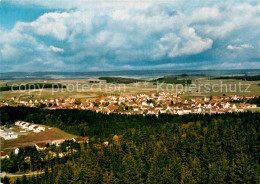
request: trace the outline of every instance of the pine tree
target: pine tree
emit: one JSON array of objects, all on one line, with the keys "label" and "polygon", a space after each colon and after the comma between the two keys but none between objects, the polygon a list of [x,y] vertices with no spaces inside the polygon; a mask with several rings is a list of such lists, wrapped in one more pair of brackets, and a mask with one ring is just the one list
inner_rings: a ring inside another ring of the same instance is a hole
[{"label": "pine tree", "polygon": [[22,183],[19,177],[18,177],[15,182],[15,184],[22,184]]},{"label": "pine tree", "polygon": [[142,173],[138,172],[138,168],[135,160],[132,156],[131,154],[128,154],[124,156],[122,163],[124,169],[123,182],[127,184],[139,184],[143,183],[143,178],[142,180],[141,174]]},{"label": "pine tree", "polygon": [[23,174],[22,180],[22,184],[28,184],[28,181],[26,176],[24,175]]},{"label": "pine tree", "polygon": [[6,175],[3,179],[3,183],[6,184],[10,184],[10,180]]},{"label": "pine tree", "polygon": [[65,184],[63,183],[70,184],[74,183],[74,173],[72,168],[71,165],[68,165],[63,168],[62,169],[61,175],[58,181],[59,184]]}]

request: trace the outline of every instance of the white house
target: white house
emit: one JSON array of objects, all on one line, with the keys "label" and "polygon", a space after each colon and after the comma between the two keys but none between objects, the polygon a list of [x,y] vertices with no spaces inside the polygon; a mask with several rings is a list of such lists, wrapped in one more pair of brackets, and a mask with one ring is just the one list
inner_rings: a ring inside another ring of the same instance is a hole
[{"label": "white house", "polygon": [[231,108],[235,110],[237,109],[236,105],[234,103]]},{"label": "white house", "polygon": [[1,152],[0,155],[1,160],[2,159],[6,158],[9,159],[10,158],[8,154],[5,152]]},{"label": "white house", "polygon": [[37,150],[45,150],[46,149],[46,145],[48,144],[44,143],[36,143],[35,146]]},{"label": "white house", "polygon": [[237,108],[236,111],[239,112],[243,112],[245,111],[241,108]]},{"label": "white house", "polygon": [[246,108],[257,108],[257,105],[255,104],[245,104],[246,106]]},{"label": "white house", "polygon": [[19,148],[15,148],[14,153],[17,155],[19,152]]},{"label": "white house", "polygon": [[210,101],[210,98],[208,97],[204,97],[204,101],[206,102]]},{"label": "white house", "polygon": [[161,109],[160,112],[162,114],[166,113],[166,109]]},{"label": "white house", "polygon": [[135,111],[135,112],[139,110],[139,107],[137,106],[133,106],[133,111]]},{"label": "white house", "polygon": [[230,103],[227,102],[224,106],[225,109],[230,107]]},{"label": "white house", "polygon": [[19,126],[21,122],[22,121],[16,121],[15,124],[17,126]]},{"label": "white house", "polygon": [[61,144],[62,143],[66,140],[62,139],[60,140],[55,140],[51,142],[51,144],[55,144],[56,146],[60,146]]},{"label": "white house", "polygon": [[6,140],[13,139],[19,138],[18,137],[18,135],[16,133],[12,132],[8,132],[5,137]]},{"label": "white house", "polygon": [[30,126],[29,124],[28,130],[33,130],[35,126],[36,127],[38,125],[31,124]]},{"label": "white house", "polygon": [[195,113],[202,113],[202,108],[200,107],[195,107],[194,110]]},{"label": "white house", "polygon": [[45,127],[36,126],[33,128],[33,132],[38,133],[44,131],[45,131]]},{"label": "white house", "polygon": [[24,129],[28,129],[28,128],[30,124],[26,122],[22,124],[22,128]]},{"label": "white house", "polygon": [[179,115],[183,115],[184,114],[182,110],[177,110],[176,114],[177,113]]},{"label": "white house", "polygon": [[19,121],[15,122],[15,125],[20,127],[22,129],[27,129],[28,128],[30,124],[27,122],[22,121]]},{"label": "white house", "polygon": [[11,132],[7,131],[9,132],[3,131],[0,132],[0,137],[4,138],[6,140],[14,139],[18,138],[18,134],[15,133],[10,131]]},{"label": "white house", "polygon": [[183,107],[183,114],[187,114],[191,113],[191,109],[187,107]]}]

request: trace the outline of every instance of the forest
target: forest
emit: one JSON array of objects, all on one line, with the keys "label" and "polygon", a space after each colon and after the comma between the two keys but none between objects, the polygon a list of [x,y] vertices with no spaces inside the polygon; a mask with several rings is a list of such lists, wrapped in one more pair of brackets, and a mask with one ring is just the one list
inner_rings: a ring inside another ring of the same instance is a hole
[{"label": "forest", "polygon": [[66,85],[65,85],[58,83],[25,83],[27,84],[23,84],[11,86],[4,86],[0,87],[0,91],[4,91],[19,90],[26,90],[30,89],[29,90],[37,89],[54,88],[66,88]]},{"label": "forest", "polygon": [[[260,114],[248,112],[244,113],[232,113],[224,114],[206,115],[193,114],[180,116],[176,115],[161,114],[157,117],[153,116],[109,114],[109,115],[82,110],[49,110],[36,108],[20,107],[0,107],[2,125],[10,126],[17,120],[21,120],[58,127],[63,130],[76,135],[81,136],[88,137],[89,142],[82,143],[80,150],[76,156],[69,157],[63,162],[56,162],[50,161],[40,167],[31,168],[45,171],[44,174],[28,177],[18,178],[14,183],[55,183],[59,184],[66,183],[98,183],[102,184],[113,183],[147,183],[151,184],[156,183],[250,183],[259,183],[259,147],[259,132]],[[9,179],[5,178],[3,183],[8,183]],[[109,144],[104,144],[105,140]],[[28,171],[31,167],[26,167]]]},{"label": "forest", "polygon": [[250,99],[245,102],[252,104],[256,104],[259,108],[260,104],[260,97],[256,97],[251,99]]},{"label": "forest", "polygon": [[[161,83],[165,83],[176,84],[180,84],[184,85],[187,84],[191,84],[192,82],[191,80],[187,79],[179,79],[175,76],[167,76],[159,78],[153,80],[149,80],[149,81],[154,83],[155,85],[157,82]],[[98,79],[102,80],[106,80],[107,83],[115,83],[128,84],[138,82],[144,82],[144,80],[138,79],[129,78],[115,77],[101,77]],[[182,77],[186,77],[188,76],[184,74],[180,76]]]},{"label": "forest", "polygon": [[141,82],[144,80],[138,79],[129,78],[117,77],[101,77],[98,79],[103,80],[104,80],[108,83],[124,84],[128,84],[137,82]]},{"label": "forest", "polygon": [[[28,146],[20,148],[19,147],[19,152],[17,155],[12,152],[11,151],[10,158],[11,159],[3,159],[1,162],[1,172],[14,173],[18,172],[37,171],[42,170],[47,167],[54,167],[52,166],[58,163],[61,164],[67,163],[65,162],[70,158],[74,157],[75,158],[79,156],[81,147],[80,148],[80,144],[71,140],[66,140],[59,146],[54,145],[56,144],[51,145],[47,144],[47,149],[40,151],[37,150],[35,146]],[[59,156],[56,155],[61,155]]]},{"label": "forest", "polygon": [[212,78],[213,80],[218,79],[234,79],[238,80],[251,81],[259,81],[260,79],[260,75],[251,76],[245,75],[243,76],[230,76],[216,77]]},{"label": "forest", "polygon": [[[187,85],[192,83],[193,82],[189,79],[178,79],[177,77],[173,76],[166,76],[164,77],[152,80],[152,83],[153,81],[156,85],[156,82],[163,83],[177,84],[181,84],[183,85],[187,84]],[[184,73],[182,77],[187,77]]]}]

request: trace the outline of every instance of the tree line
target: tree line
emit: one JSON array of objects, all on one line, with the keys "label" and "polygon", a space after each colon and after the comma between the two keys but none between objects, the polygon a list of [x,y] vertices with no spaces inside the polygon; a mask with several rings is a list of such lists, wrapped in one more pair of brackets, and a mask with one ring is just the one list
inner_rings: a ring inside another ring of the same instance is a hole
[{"label": "tree line", "polygon": [[32,90],[37,89],[54,88],[66,88],[66,85],[65,85],[58,83],[25,83],[27,84],[22,84],[10,86],[4,86],[0,87],[0,91],[4,91],[19,90],[30,90],[28,89]]}]

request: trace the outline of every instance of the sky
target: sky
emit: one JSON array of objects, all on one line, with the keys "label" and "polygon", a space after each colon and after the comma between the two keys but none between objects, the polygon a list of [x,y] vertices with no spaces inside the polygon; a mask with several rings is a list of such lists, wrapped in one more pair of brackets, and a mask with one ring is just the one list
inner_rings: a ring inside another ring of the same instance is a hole
[{"label": "sky", "polygon": [[72,72],[97,71],[142,70],[147,70],[218,69],[260,69],[260,4],[258,0],[248,0],[244,1],[238,0],[214,0],[210,1],[200,0],[173,0],[169,1],[143,0],[105,0],[18,0],[0,0],[0,72],[9,72],[64,71]]}]

